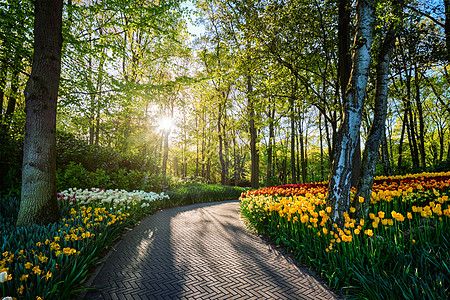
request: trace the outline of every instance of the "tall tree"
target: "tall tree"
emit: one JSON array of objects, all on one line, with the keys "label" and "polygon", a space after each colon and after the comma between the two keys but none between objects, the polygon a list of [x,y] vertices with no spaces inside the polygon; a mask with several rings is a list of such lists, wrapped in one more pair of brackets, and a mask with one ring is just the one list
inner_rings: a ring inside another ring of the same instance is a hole
[{"label": "tall tree", "polygon": [[339,127],[335,145],[333,151],[332,162],[328,190],[328,204],[332,209],[331,217],[334,222],[343,223],[344,218],[343,215],[349,208],[352,171],[352,159],[354,154],[354,150],[358,145],[362,114],[365,99],[371,55],[371,51],[373,36],[373,28],[375,17],[375,1],[371,0],[359,0],[356,5],[357,14],[356,31],[353,46],[352,69],[351,79],[347,87],[344,102],[343,120]]},{"label": "tall tree", "polygon": [[61,217],[56,195],[56,111],[61,68],[62,30],[62,14],[63,0],[36,0],[35,5],[34,36],[34,51],[31,75],[28,81],[24,92],[26,104],[26,118],[22,177],[22,188],[20,208],[17,222],[18,226],[34,223],[48,223],[56,221]]},{"label": "tall tree", "polygon": [[366,216],[368,212],[375,171],[380,145],[385,138],[385,126],[387,111],[388,90],[389,76],[389,69],[390,61],[394,46],[397,33],[398,32],[401,6],[400,1],[394,1],[394,17],[388,29],[377,56],[376,75],[375,107],[373,123],[365,145],[359,181],[358,181],[355,199],[364,198],[363,205],[356,207],[361,210],[361,216]]}]

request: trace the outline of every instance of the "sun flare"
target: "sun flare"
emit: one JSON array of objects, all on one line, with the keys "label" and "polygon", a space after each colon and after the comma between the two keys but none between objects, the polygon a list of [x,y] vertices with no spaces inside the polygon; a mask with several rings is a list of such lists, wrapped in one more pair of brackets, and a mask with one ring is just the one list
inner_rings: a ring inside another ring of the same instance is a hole
[{"label": "sun flare", "polygon": [[164,131],[173,129],[174,126],[173,121],[171,118],[167,117],[163,117],[159,122],[159,130],[160,130]]}]

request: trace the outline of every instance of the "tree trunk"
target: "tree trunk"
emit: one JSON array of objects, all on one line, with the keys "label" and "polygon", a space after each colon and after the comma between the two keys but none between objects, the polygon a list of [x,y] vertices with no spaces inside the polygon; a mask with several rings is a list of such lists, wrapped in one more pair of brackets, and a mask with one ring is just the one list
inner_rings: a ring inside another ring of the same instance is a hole
[{"label": "tree trunk", "polygon": [[255,113],[252,93],[253,89],[250,74],[247,77],[247,90],[249,121],[250,140],[251,160],[251,187],[255,189],[259,187],[259,153],[257,145],[257,130],[255,124]]},{"label": "tree trunk", "polygon": [[[387,112],[388,89],[389,79],[389,68],[391,55],[395,44],[397,30],[395,24],[391,23],[381,47],[380,52],[377,58],[376,75],[375,105],[374,112],[374,118],[369,135],[366,142],[362,162],[360,177],[357,186],[355,196],[355,204],[359,217],[366,218],[368,213],[374,177],[381,141],[385,139],[385,127]],[[359,197],[363,197],[364,201],[360,206],[358,202]]]},{"label": "tree trunk", "polygon": [[398,151],[399,153],[397,167],[397,171],[399,172],[403,167],[402,163],[403,149],[403,144],[406,127],[408,120],[407,122],[408,117],[407,116],[407,112],[405,111],[402,125],[402,129],[400,138]]},{"label": "tree trunk", "polygon": [[219,111],[217,123],[218,134],[219,144],[219,157],[221,168],[221,184],[225,185],[226,179],[226,175],[227,171],[226,170],[226,166],[223,151],[223,144],[222,121],[223,111],[224,109],[222,103],[219,103]]},{"label": "tree trunk", "polygon": [[162,176],[163,180],[165,180],[167,172],[168,158],[168,153],[169,151],[168,144],[170,129],[166,129],[168,130],[164,130],[163,135],[163,140],[164,146],[163,155],[162,172]]},{"label": "tree trunk", "polygon": [[323,137],[321,121],[321,115],[319,112],[319,131],[320,149],[320,167],[321,181],[323,181],[325,176],[324,175],[324,160],[323,141]]},{"label": "tree trunk", "polygon": [[439,161],[441,161],[443,160],[444,152],[444,147],[445,147],[444,143],[444,139],[445,133],[443,129],[444,128],[440,128],[439,132],[438,130],[439,136]]},{"label": "tree trunk", "polygon": [[445,11],[445,35],[446,39],[447,57],[447,62],[449,62],[450,60],[450,1],[448,0],[443,0]]},{"label": "tree trunk", "polygon": [[414,169],[418,169],[420,167],[418,151],[416,136],[415,123],[414,117],[412,113],[412,107],[411,109],[410,98],[409,100],[408,98],[407,103],[408,120],[407,127],[408,139],[410,147],[410,150],[412,158],[413,167]]},{"label": "tree trunk", "polygon": [[302,124],[299,124],[299,132],[300,138],[299,136],[300,148],[300,155],[301,167],[302,179],[302,183],[306,183],[307,169],[306,171],[305,164],[305,154],[304,156],[305,150],[304,139],[303,128]]},{"label": "tree trunk", "polygon": [[425,141],[425,130],[423,112],[422,103],[420,97],[419,73],[418,67],[416,62],[414,63],[415,71],[415,78],[416,96],[415,98],[416,102],[417,110],[419,121],[419,142],[420,164],[423,169],[424,168],[426,167]]},{"label": "tree trunk", "polygon": [[[407,96],[403,100],[406,112],[408,113],[408,119],[407,128],[408,137],[412,159],[413,167],[414,169],[418,169],[420,164],[419,163],[419,158],[416,138],[414,118],[412,113],[411,102],[412,95],[411,90],[411,72],[408,68],[406,63],[406,59],[405,55],[402,55],[406,78],[406,82],[405,83],[407,91]],[[403,54],[404,53],[403,49],[403,45],[400,41],[399,45],[401,50]],[[401,81],[401,76],[400,79]]]},{"label": "tree trunk", "polygon": [[448,143],[447,159],[448,160],[450,160],[450,143]]},{"label": "tree trunk", "polygon": [[387,176],[392,176],[392,170],[391,166],[389,153],[387,140],[386,133],[386,129],[384,129],[383,135],[381,143],[382,143],[382,157],[384,169],[384,175]]},{"label": "tree trunk", "polygon": [[266,184],[267,186],[271,186],[272,184],[271,180],[272,176],[272,165],[273,159],[272,155],[273,149],[273,143],[275,138],[274,135],[274,125],[275,109],[270,109],[269,112],[269,119],[270,117],[269,126],[269,139],[267,151],[268,158],[267,159],[267,173]]},{"label": "tree trunk", "polygon": [[[338,13],[338,36],[339,40],[338,49],[338,70],[342,100],[345,102],[346,98],[345,94],[348,87],[351,74],[351,54],[350,45],[351,41],[350,36],[351,8],[351,1],[347,0],[339,0]],[[352,164],[353,168],[352,173],[352,186],[356,186],[358,180],[361,162],[361,151],[360,144],[359,142],[354,152],[352,160]]]},{"label": "tree trunk", "polygon": [[[222,184],[229,185],[230,182],[229,177],[230,162],[229,159],[229,144],[227,136],[227,131],[226,122],[223,122],[222,127],[223,136],[224,146],[224,150],[225,156],[224,154],[225,168],[226,172],[225,173],[225,182]],[[227,116],[225,113],[225,121],[227,117]]]},{"label": "tree trunk", "polygon": [[4,121],[5,125],[7,131],[12,121],[17,101],[19,84],[19,70],[15,68],[12,73],[10,94],[8,98],[8,102],[7,107],[4,118]]},{"label": "tree trunk", "polygon": [[234,182],[234,186],[238,186],[238,185],[239,175],[238,177],[239,171],[238,172],[239,166],[239,157],[236,152],[237,148],[236,134],[233,134],[233,157],[234,161],[233,172]]},{"label": "tree trunk", "polygon": [[307,152],[308,146],[308,141],[307,128],[306,131],[304,143],[304,154],[302,160],[302,176],[304,179],[305,184],[307,181],[308,162],[308,150]]},{"label": "tree trunk", "polygon": [[21,226],[34,223],[39,224],[47,224],[56,221],[61,217],[56,195],[56,117],[57,101],[61,67],[62,29],[62,0],[36,0],[35,5],[34,38],[34,49],[32,71],[24,92],[26,108],[25,109],[26,115],[22,180],[21,202],[16,226]]},{"label": "tree trunk", "polygon": [[346,89],[349,83],[351,72],[351,60],[350,45],[351,41],[350,36],[351,6],[351,0],[339,0],[338,13],[339,17],[338,24],[338,36],[339,40],[338,47],[338,70],[341,92],[341,96],[343,100],[345,97]]},{"label": "tree trunk", "polygon": [[360,172],[362,163],[361,156],[361,137],[360,132],[358,132],[357,139],[357,143],[356,143],[352,159],[352,172],[351,183],[352,187],[356,187],[360,176]]},{"label": "tree trunk", "polygon": [[339,224],[343,224],[344,219],[343,214],[348,211],[350,202],[350,194],[352,174],[352,161],[355,150],[357,146],[362,116],[362,112],[366,95],[366,90],[370,65],[371,51],[375,10],[375,4],[373,0],[361,0],[357,2],[357,16],[356,33],[354,43],[354,50],[351,80],[346,92],[346,98],[344,102],[343,120],[339,128],[336,139],[336,143],[333,147],[333,151],[332,168],[329,181],[327,204],[332,208],[331,217],[332,221]]},{"label": "tree trunk", "polygon": [[[290,99],[290,104],[291,114],[290,118],[291,124],[291,139],[290,143],[291,161],[291,178],[292,182],[291,183],[295,184],[297,181],[296,171],[295,158],[295,142],[296,138],[295,127],[295,118],[294,120],[295,112],[294,114],[295,109],[294,105],[295,99],[293,95]],[[293,92],[294,95],[296,93],[294,92]],[[295,87],[294,90],[295,91]]]},{"label": "tree trunk", "polygon": [[99,145],[99,141],[100,125],[100,108],[97,108],[96,121],[95,137],[94,144],[98,146]]},{"label": "tree trunk", "polygon": [[6,85],[7,73],[8,70],[7,65],[5,62],[0,61],[0,121],[2,120],[3,116],[3,106],[4,94]]},{"label": "tree trunk", "polygon": [[8,68],[5,62],[0,61],[0,121],[2,121],[3,117],[3,101],[5,97],[6,78],[8,74]]}]

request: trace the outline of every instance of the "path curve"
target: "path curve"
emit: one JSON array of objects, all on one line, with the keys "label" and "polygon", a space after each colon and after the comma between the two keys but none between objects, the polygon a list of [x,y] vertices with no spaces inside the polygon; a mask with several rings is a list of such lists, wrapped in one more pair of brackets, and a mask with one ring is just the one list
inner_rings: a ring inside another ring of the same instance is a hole
[{"label": "path curve", "polygon": [[93,280],[93,286],[100,287],[102,291],[92,291],[87,293],[84,299],[337,299],[336,295],[330,291],[315,278],[308,274],[308,270],[296,266],[291,260],[255,235],[248,232],[239,216],[239,201],[228,201],[215,203],[197,204],[164,210],[146,218],[119,243]]}]

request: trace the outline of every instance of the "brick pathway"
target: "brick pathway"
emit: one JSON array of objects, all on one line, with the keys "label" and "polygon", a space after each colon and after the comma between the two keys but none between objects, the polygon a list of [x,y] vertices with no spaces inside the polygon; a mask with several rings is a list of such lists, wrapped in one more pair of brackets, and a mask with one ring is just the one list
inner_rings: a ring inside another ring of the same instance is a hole
[{"label": "brick pathway", "polygon": [[337,296],[310,275],[307,270],[297,267],[289,258],[246,230],[238,212],[239,204],[238,200],[203,204],[198,204],[164,210],[146,218],[123,239],[116,247],[94,279],[93,286],[100,287],[100,291],[87,292],[84,299],[337,299]]}]

